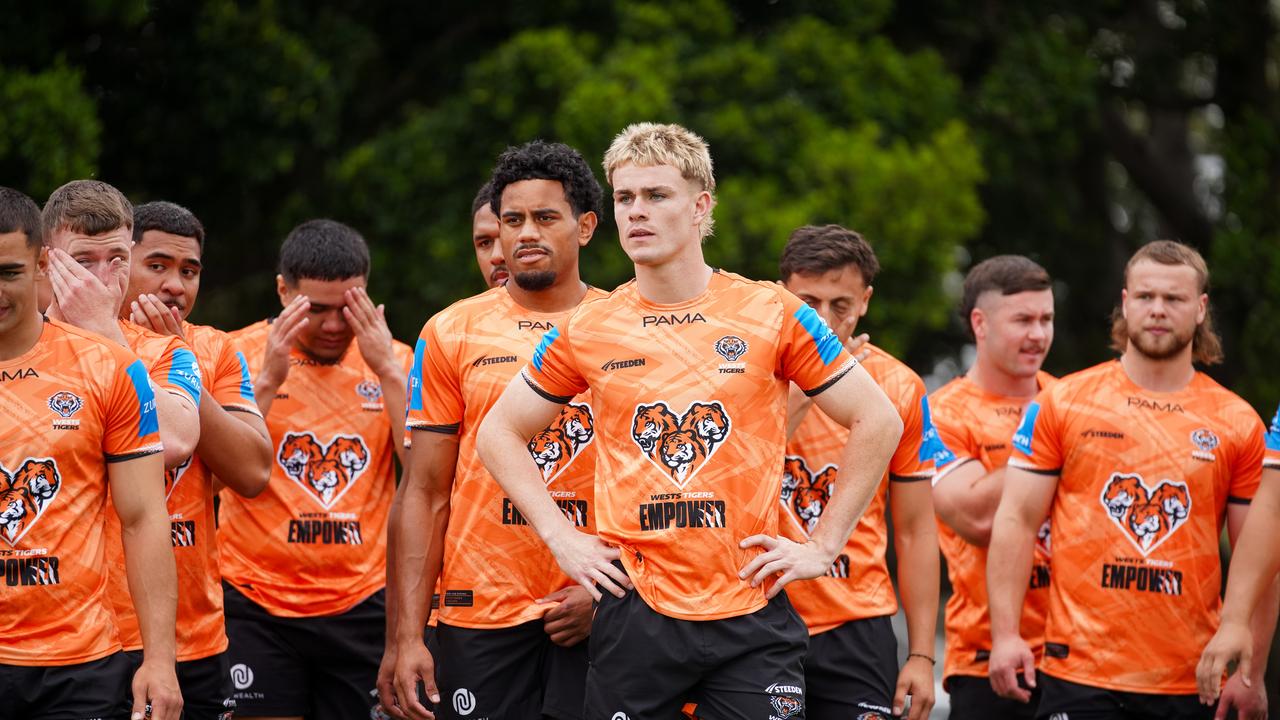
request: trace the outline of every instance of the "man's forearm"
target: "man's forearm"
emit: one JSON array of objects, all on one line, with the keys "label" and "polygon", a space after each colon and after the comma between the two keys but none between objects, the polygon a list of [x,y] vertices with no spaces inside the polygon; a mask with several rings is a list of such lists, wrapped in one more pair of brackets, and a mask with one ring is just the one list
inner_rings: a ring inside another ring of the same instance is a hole
[{"label": "man's forearm", "polygon": [[389,623],[388,629],[394,632],[396,640],[415,639],[420,642],[430,613],[431,599],[442,570],[445,539],[450,513],[449,496],[437,497],[435,493],[412,482],[402,482],[392,507],[390,522],[391,539],[388,551],[389,573],[395,580],[389,584],[394,598],[394,623]]},{"label": "man's forearm", "polygon": [[1032,566],[1035,529],[1028,526],[1011,513],[997,512],[992,531],[992,537],[987,559],[987,576],[989,608],[993,641],[998,637],[1019,636],[1021,612]]},{"label": "man's forearm", "polygon": [[493,418],[492,414],[481,427],[477,445],[477,449],[485,466],[542,540],[549,546],[553,546],[554,539],[562,533],[576,531],[551,497],[527,448],[527,441],[503,424],[500,418]]},{"label": "man's forearm", "polygon": [[880,484],[892,455],[901,437],[901,424],[895,413],[890,419],[898,422],[854,421],[843,452],[836,484],[841,490],[832,494],[830,501],[810,538],[817,546],[834,559],[846,543],[857,521],[865,511]]},{"label": "man's forearm", "polygon": [[142,635],[145,658],[173,662],[176,658],[175,624],[176,620],[177,586],[175,562],[172,548],[168,518],[161,512],[148,511],[142,516],[122,526],[122,540],[125,553],[127,580]]},{"label": "man's forearm", "polygon": [[1251,673],[1253,683],[1262,683],[1265,676],[1272,641],[1277,621],[1277,615],[1280,610],[1280,578],[1273,575],[1272,580],[1263,594],[1250,621],[1250,627],[1253,639],[1253,655]]},{"label": "man's forearm", "polygon": [[[384,411],[387,415],[394,431],[403,430],[406,414],[406,403],[407,377],[403,369],[398,367],[383,369],[379,374],[383,397]],[[393,447],[402,466],[405,462],[405,449],[398,435],[393,434]]]},{"label": "man's forearm", "polygon": [[269,437],[261,420],[250,413],[227,410],[220,405],[208,391],[204,389],[200,409],[201,436],[196,449],[202,460],[225,485],[244,497],[254,497],[266,487],[269,478],[272,455]]},{"label": "man's forearm", "polygon": [[[895,528],[895,545],[900,594],[907,625],[909,652],[933,656],[939,595],[940,565],[936,532],[930,528],[923,530]],[[932,517],[927,520],[932,527]]]}]

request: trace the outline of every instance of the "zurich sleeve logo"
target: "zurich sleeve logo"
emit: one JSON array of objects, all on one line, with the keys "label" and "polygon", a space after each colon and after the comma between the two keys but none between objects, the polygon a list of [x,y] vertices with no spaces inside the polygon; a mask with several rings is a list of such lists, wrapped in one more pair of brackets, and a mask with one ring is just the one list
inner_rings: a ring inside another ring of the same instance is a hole
[{"label": "zurich sleeve logo", "polygon": [[138,437],[142,437],[159,432],[159,425],[155,394],[149,379],[146,369],[141,360],[136,360],[125,369],[127,375],[132,383],[139,406],[139,426]]},{"label": "zurich sleeve logo", "polygon": [[824,365],[828,365],[838,357],[842,344],[836,335],[811,306],[804,305],[795,312],[794,317],[809,334]]},{"label": "zurich sleeve logo", "polygon": [[1012,444],[1018,450],[1029,457],[1033,455],[1033,443],[1035,426],[1040,408],[1039,402],[1033,401],[1027,407],[1013,438]]},{"label": "zurich sleeve logo", "polygon": [[918,456],[918,460],[923,463],[932,460],[937,468],[945,467],[956,459],[955,454],[947,448],[931,419],[931,411],[926,397],[921,397],[922,419],[922,440]]},{"label": "zurich sleeve logo", "polygon": [[1278,408],[1276,414],[1273,418],[1270,425],[1269,430],[1266,436],[1266,445],[1269,450],[1276,451],[1280,451],[1280,408]]},{"label": "zurich sleeve logo", "polygon": [[537,371],[542,372],[546,353],[552,345],[560,336],[558,328],[553,328],[543,336],[535,350],[532,359],[532,364]]},{"label": "zurich sleeve logo", "polygon": [[173,354],[168,379],[169,383],[178,387],[189,395],[198,408],[201,398],[201,374],[196,357],[188,348],[176,348]]},{"label": "zurich sleeve logo", "polygon": [[242,399],[256,404],[254,389],[247,360],[242,352],[236,351],[236,357],[239,364],[240,372],[240,380],[239,393]]},{"label": "zurich sleeve logo", "polygon": [[422,371],[426,345],[425,340],[419,338],[415,346],[414,354],[407,387],[408,401],[407,411],[421,411],[423,407],[421,391],[423,382]]}]

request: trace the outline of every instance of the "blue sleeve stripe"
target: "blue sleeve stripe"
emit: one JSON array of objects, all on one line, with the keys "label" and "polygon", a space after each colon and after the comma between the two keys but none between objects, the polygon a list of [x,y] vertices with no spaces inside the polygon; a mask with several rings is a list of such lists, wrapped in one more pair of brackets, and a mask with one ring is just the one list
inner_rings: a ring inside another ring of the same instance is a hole
[{"label": "blue sleeve stripe", "polygon": [[159,424],[155,397],[146,368],[140,360],[135,360],[125,371],[132,383],[139,406],[139,424],[138,437],[143,437],[159,432]]},{"label": "blue sleeve stripe", "polygon": [[811,306],[804,305],[795,312],[794,317],[809,334],[813,340],[819,356],[824,365],[829,365],[838,357],[842,347],[841,343],[836,335]]},{"label": "blue sleeve stripe", "polygon": [[242,352],[236,350],[236,356],[239,364],[241,377],[239,391],[239,393],[243,399],[256,405],[256,399],[252,380],[247,360]]},{"label": "blue sleeve stripe", "polygon": [[426,346],[425,339],[419,338],[415,346],[414,354],[407,387],[408,403],[407,410],[420,412],[423,408],[421,389],[422,385],[422,369]]},{"label": "blue sleeve stripe", "polygon": [[922,440],[918,458],[920,462],[934,461],[935,468],[941,469],[956,460],[956,456],[945,444],[932,421],[930,407],[926,396],[921,398],[922,420]]},{"label": "blue sleeve stripe", "polygon": [[532,358],[532,364],[537,371],[542,372],[545,355],[552,345],[560,336],[558,328],[553,328],[544,335],[536,348]]},{"label": "blue sleeve stripe", "polygon": [[1027,407],[1012,441],[1014,447],[1030,458],[1033,454],[1033,445],[1036,420],[1040,409],[1040,403],[1033,400]]},{"label": "blue sleeve stripe", "polygon": [[1280,452],[1280,408],[1278,408],[1276,413],[1271,422],[1266,438],[1266,446],[1268,450]]},{"label": "blue sleeve stripe", "polygon": [[168,378],[169,383],[178,387],[188,394],[198,407],[201,399],[201,375],[197,359],[193,352],[186,348],[176,348],[173,353]]}]

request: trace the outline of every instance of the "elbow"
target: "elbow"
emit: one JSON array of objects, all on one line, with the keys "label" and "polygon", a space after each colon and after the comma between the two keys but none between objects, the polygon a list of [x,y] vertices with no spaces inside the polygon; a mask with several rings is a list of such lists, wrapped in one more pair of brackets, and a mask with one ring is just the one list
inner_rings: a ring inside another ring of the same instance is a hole
[{"label": "elbow", "polygon": [[238,467],[233,477],[223,477],[224,483],[240,496],[247,498],[254,498],[261,494],[268,486],[271,473],[271,463],[272,459],[270,446],[264,442],[257,442],[250,457]]},{"label": "elbow", "polygon": [[972,545],[980,547],[986,547],[990,544],[992,532],[993,518],[979,518],[971,521],[963,532],[958,532],[965,541]]},{"label": "elbow", "polygon": [[165,470],[171,470],[176,469],[188,462],[194,452],[197,444],[195,439],[178,435],[166,437],[162,440],[164,448],[163,454]]}]

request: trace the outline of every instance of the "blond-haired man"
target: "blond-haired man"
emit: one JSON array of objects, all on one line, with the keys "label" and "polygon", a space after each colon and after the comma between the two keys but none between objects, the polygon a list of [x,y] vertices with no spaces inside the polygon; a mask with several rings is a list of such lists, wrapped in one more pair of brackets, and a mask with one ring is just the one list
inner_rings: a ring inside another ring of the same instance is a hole
[{"label": "blond-haired man", "polygon": [[[593,625],[585,716],[620,719],[675,716],[689,699],[707,716],[794,717],[803,713],[805,626],[781,591],[786,583],[827,573],[878,484],[903,429],[892,404],[814,311],[778,284],[756,282],[707,266],[701,245],[712,229],[715,182],[707,143],[682,126],[640,123],[618,134],[604,158],[621,244],[635,265],[636,279],[603,298],[585,304],[541,341],[530,364],[513,380],[479,429],[479,452],[488,468],[567,573],[601,600]],[[836,493],[806,544],[779,537],[778,528],[788,380],[810,394],[824,413],[851,429]],[[589,389],[597,419],[597,536],[577,531],[551,497],[524,445],[574,396]]]}]

